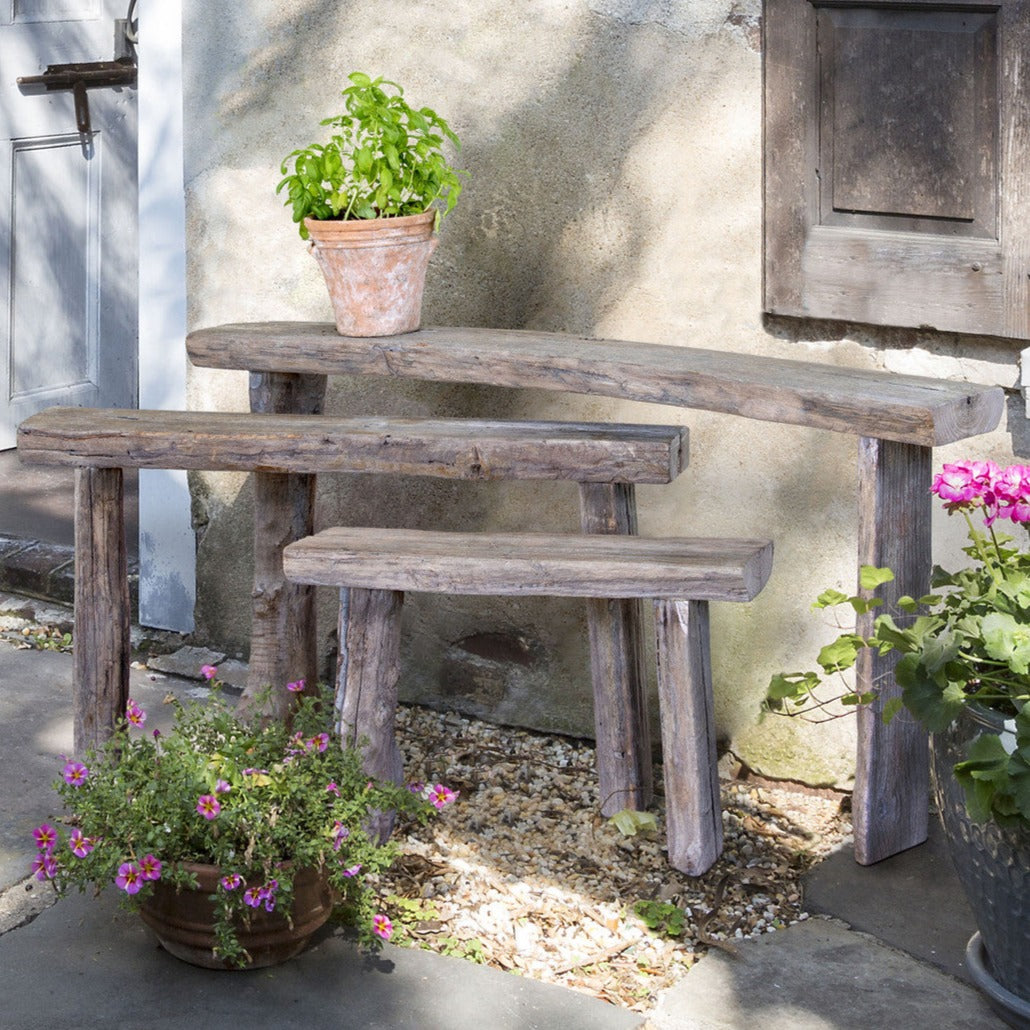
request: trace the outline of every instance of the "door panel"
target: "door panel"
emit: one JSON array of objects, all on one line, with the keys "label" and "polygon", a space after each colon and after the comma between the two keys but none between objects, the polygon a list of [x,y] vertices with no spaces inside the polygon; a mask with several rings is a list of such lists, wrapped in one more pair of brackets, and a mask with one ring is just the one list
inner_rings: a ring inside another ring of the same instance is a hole
[{"label": "door panel", "polygon": [[136,405],[137,237],[136,113],[134,88],[97,88],[87,91],[92,134],[77,131],[73,92],[17,87],[16,77],[42,74],[47,65],[113,59],[116,17],[124,16],[124,0],[18,0],[0,14],[0,165],[0,448],[13,446],[18,423],[31,414],[53,404],[128,407]]}]

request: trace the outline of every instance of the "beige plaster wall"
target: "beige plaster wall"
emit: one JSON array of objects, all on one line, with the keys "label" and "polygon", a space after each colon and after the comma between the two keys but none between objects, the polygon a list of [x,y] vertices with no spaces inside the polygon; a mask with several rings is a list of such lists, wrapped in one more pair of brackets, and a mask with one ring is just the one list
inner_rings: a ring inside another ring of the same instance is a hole
[{"label": "beige plaster wall", "polygon": [[[430,268],[425,324],[531,328],[759,353],[1016,385],[1019,347],[1014,343],[847,325],[763,318],[761,310],[761,4],[757,0],[479,0],[442,7],[410,0],[247,0],[220,6],[189,0],[185,38],[190,327],[242,320],[331,319],[319,273],[273,192],[282,156],[318,136],[317,120],[334,112],[347,72],[357,69],[399,80],[412,101],[436,107],[464,140],[461,162],[472,175]],[[691,466],[674,486],[639,490],[641,532],[769,535],[776,540],[776,568],[766,591],[752,604],[713,606],[713,643],[719,736],[751,766],[770,775],[847,785],[853,772],[853,729],[846,720],[818,726],[758,718],[758,706],[772,671],[800,667],[833,632],[809,613],[809,601],[825,587],[852,588],[856,545],[855,442],[851,437],[600,398],[368,379],[332,381],[328,408],[340,413],[389,413],[682,422],[691,429]],[[521,600],[492,603],[434,597],[410,599],[402,683],[406,696],[525,725],[589,735],[592,723],[583,614],[577,603]],[[568,484],[456,484],[336,477],[320,484],[320,523],[575,529],[577,496]],[[248,637],[251,496],[245,476],[197,475],[192,478],[199,543],[198,635],[243,651]],[[244,410],[247,405],[246,375],[196,370],[190,383],[193,407]],[[1012,426],[977,443],[976,454],[1007,462],[1024,445],[1023,414],[1014,400]],[[936,558],[946,564],[962,541],[942,517]],[[320,613],[325,636],[331,629],[335,599],[326,596]],[[973,453],[966,447],[941,450],[942,460]]]}]

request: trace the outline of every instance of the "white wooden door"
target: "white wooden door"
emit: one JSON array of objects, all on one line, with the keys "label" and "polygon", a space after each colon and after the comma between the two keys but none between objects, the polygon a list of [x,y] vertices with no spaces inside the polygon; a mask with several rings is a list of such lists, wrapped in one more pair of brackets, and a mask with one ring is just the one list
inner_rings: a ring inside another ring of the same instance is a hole
[{"label": "white wooden door", "polygon": [[112,60],[124,53],[124,22],[129,0],[0,0],[0,449],[13,447],[17,425],[30,414],[52,405],[133,407],[137,396],[137,220],[136,91],[133,86],[90,88],[87,93],[90,133],[79,132],[72,90],[45,92],[38,86],[18,86],[17,78],[41,75],[49,65]]}]

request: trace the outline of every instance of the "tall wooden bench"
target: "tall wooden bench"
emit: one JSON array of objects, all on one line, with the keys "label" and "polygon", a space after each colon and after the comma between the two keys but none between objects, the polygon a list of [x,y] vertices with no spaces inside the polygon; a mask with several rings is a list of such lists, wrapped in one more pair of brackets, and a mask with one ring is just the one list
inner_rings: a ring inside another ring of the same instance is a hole
[{"label": "tall wooden bench", "polygon": [[[18,449],[22,462],[76,467],[75,736],[77,750],[106,738],[128,697],[129,607],[125,557],[122,470],[129,467],[253,471],[255,475],[255,605],[249,681],[242,705],[253,703],[265,686],[318,677],[313,588],[286,582],[282,568],[283,546],[313,532],[314,474],[327,472],[384,473],[464,479],[572,480],[579,484],[582,531],[595,534],[636,532],[635,483],[670,483],[687,464],[687,430],[676,426],[440,419],[342,418],[311,414],[260,414],[53,408],[29,418],[19,428]],[[599,771],[607,815],[624,807],[645,808],[652,797],[652,767],[639,601],[628,598],[617,603],[588,600],[593,675],[603,702],[595,705]]]},{"label": "tall wooden bench", "polygon": [[[630,537],[534,533],[506,534],[333,527],[285,548],[283,558],[286,577],[301,583],[341,588],[338,694],[344,733],[355,744],[367,739],[365,760],[368,773],[401,782],[401,757],[393,734],[399,670],[400,616],[404,591],[475,595],[582,597],[600,599],[654,599],[656,622],[658,682],[663,747],[669,862],[690,876],[706,872],[721,852],[722,834],[710,660],[708,601],[751,601],[764,586],[771,571],[773,547],[769,541]],[[595,704],[604,704],[604,683],[595,685]]]},{"label": "tall wooden bench", "polygon": [[[1005,395],[998,387],[687,346],[664,346],[642,342],[586,339],[568,334],[458,327],[424,329],[398,337],[366,339],[340,337],[331,323],[279,323],[228,324],[192,332],[187,340],[188,355],[196,366],[247,370],[266,393],[255,402],[268,411],[302,396],[301,383],[314,396],[327,375],[369,375],[559,391],[623,398],[844,433],[857,437],[855,476],[859,498],[858,565],[891,566],[897,576],[884,595],[888,604],[905,594],[919,598],[928,592],[931,567],[931,508],[932,448],[989,432],[999,424]],[[884,726],[876,710],[860,712],[854,805],[855,857],[862,864],[873,863],[926,840],[928,824],[928,752],[926,735],[910,720],[896,719]],[[867,655],[857,670],[859,691],[892,681],[893,656]],[[860,619],[859,632],[869,632],[872,613]]]}]

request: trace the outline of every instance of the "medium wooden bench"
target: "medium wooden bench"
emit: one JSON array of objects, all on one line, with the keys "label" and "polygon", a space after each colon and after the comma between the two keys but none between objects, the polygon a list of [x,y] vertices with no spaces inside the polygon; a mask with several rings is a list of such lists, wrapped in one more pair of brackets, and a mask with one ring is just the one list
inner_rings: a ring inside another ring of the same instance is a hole
[{"label": "medium wooden bench", "polygon": [[[387,473],[462,479],[575,480],[579,485],[582,530],[587,533],[636,533],[635,483],[669,483],[686,467],[688,433],[684,427],[615,424],[395,418],[342,418],[311,414],[252,414],[70,408],[52,408],[29,418],[19,427],[18,448],[22,462],[76,467],[75,685],[77,750],[104,739],[123,710],[128,691],[129,609],[125,556],[122,475],[124,467],[255,471],[255,603],[249,683],[241,703],[245,710],[267,685],[317,677],[313,588],[287,583],[282,573],[282,546],[312,532],[315,472]],[[608,814],[624,807],[645,808],[651,799],[652,766],[639,602],[628,599],[618,604],[587,602],[594,681],[607,683],[608,706],[598,706],[596,726],[600,771]]]},{"label": "medium wooden bench", "polygon": [[[341,588],[338,700],[344,733],[355,743],[367,739],[366,771],[401,782],[401,758],[393,735],[399,670],[400,617],[404,591],[475,595],[520,595],[655,600],[658,682],[663,747],[669,862],[678,870],[697,876],[709,868],[721,852],[722,834],[710,660],[708,601],[751,601],[765,585],[771,571],[773,546],[768,541],[623,537],[540,533],[510,534],[355,528],[332,528],[287,546],[282,554],[286,577],[301,583]],[[606,707],[606,683],[595,681],[595,706]]]},{"label": "medium wooden bench", "polygon": [[[250,370],[252,380],[296,404],[301,382],[315,395],[329,375],[367,375],[570,392],[712,411],[752,419],[827,430],[857,436],[855,476],[859,496],[857,565],[890,566],[896,574],[884,597],[888,606],[905,594],[919,598],[929,591],[931,559],[931,510],[932,448],[988,433],[998,425],[1004,408],[1004,391],[995,386],[734,352],[717,340],[715,348],[630,341],[589,339],[562,333],[465,327],[428,328],[397,337],[366,339],[340,337],[331,323],[267,322],[222,325],[193,331],[186,340],[190,360],[201,367]],[[854,805],[855,860],[868,865],[925,841],[928,827],[929,776],[927,736],[912,720],[896,719],[886,726],[875,709],[859,712]],[[887,684],[885,700],[893,693],[893,655],[863,654],[856,671],[858,692],[868,691],[873,683]],[[859,617],[858,632],[869,634],[875,612]]]}]

